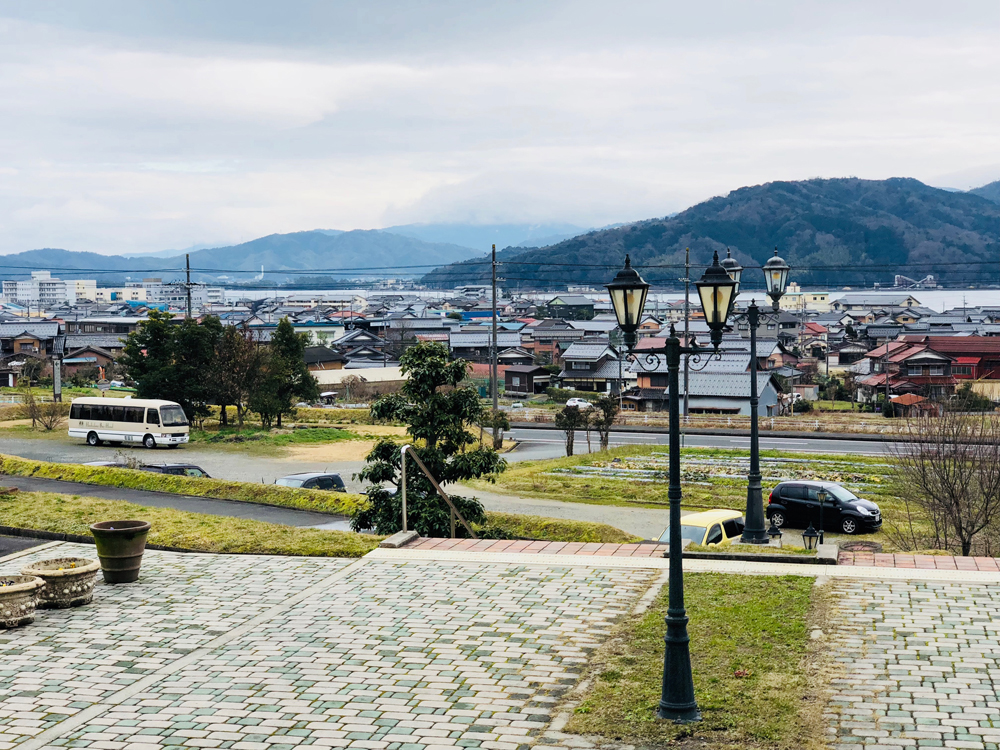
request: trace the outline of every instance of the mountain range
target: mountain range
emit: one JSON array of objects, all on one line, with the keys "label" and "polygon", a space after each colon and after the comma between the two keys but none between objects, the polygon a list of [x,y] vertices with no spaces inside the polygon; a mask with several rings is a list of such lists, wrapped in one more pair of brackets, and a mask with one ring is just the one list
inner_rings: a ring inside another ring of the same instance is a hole
[{"label": "mountain range", "polygon": [[[675,215],[592,232],[544,248],[504,250],[502,275],[508,288],[529,287],[565,288],[567,284],[603,285],[612,278],[628,253],[646,280],[659,286],[676,287],[684,273],[685,249],[690,248],[694,280],[717,252],[724,258],[728,249],[746,270],[742,278],[747,288],[762,288],[763,276],[758,269],[776,249],[793,269],[791,278],[802,284],[869,286],[876,282],[892,285],[895,273],[919,280],[931,273],[944,285],[990,284],[1000,280],[1000,200],[994,201],[1000,182],[965,193],[933,188],[911,178],[872,180],[841,178],[769,183],[735,190],[726,195],[707,200]],[[442,287],[488,282],[490,270],[479,258],[445,266],[422,277],[425,284]]]},{"label": "mountain range", "polygon": [[[202,280],[221,276],[242,277],[259,273],[262,266],[270,275],[276,272],[309,271],[321,276],[323,271],[343,271],[336,276],[372,276],[361,269],[344,274],[343,269],[383,268],[379,275],[411,275],[432,267],[469,258],[481,251],[448,243],[423,241],[410,237],[374,230],[339,231],[335,230],[314,230],[285,234],[274,234],[237,245],[196,250],[189,253],[193,277]],[[128,277],[155,275],[170,278],[178,276],[186,264],[184,254],[165,257],[155,254],[126,257],[53,249],[40,249],[0,257],[0,269],[6,278],[24,277],[35,269],[50,269],[67,278],[95,277],[103,281],[118,283]],[[403,266],[418,266],[408,270]]]}]

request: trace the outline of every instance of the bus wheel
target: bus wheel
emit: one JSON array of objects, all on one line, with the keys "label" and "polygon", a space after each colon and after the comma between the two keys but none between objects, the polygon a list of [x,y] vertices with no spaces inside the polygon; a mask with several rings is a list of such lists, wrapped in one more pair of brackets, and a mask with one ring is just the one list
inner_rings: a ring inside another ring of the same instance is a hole
[{"label": "bus wheel", "polygon": [[87,436],[86,441],[88,445],[95,446],[99,446],[102,442],[98,436],[97,432],[90,432]]},{"label": "bus wheel", "polygon": [[156,447],[156,442],[152,435],[148,434],[143,438],[143,445],[147,448],[151,449]]}]

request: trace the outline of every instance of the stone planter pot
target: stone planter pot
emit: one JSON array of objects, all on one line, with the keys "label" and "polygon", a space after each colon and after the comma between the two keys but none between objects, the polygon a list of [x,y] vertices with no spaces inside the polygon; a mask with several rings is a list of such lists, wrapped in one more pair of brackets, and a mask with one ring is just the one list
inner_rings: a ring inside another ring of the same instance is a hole
[{"label": "stone planter pot", "polygon": [[12,628],[28,624],[34,621],[36,605],[37,593],[45,584],[41,578],[24,575],[5,575],[0,577],[0,628]]},{"label": "stone planter pot", "polygon": [[110,584],[134,582],[138,579],[141,562],[150,526],[149,522],[133,520],[99,522],[91,525],[90,529],[94,536],[101,568],[105,582]]},{"label": "stone planter pot", "polygon": [[40,577],[45,583],[45,587],[38,592],[37,608],[66,608],[88,604],[92,601],[97,572],[100,568],[98,561],[81,558],[60,558],[35,563],[21,569],[23,575]]}]

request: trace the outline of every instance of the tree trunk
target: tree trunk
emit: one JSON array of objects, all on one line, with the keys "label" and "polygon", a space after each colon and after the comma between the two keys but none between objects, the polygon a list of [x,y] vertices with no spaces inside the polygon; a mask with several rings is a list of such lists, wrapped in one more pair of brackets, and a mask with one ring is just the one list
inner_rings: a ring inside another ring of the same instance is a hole
[{"label": "tree trunk", "polygon": [[962,556],[966,556],[966,557],[971,555],[971,548],[972,544],[971,540],[963,540],[961,545],[962,549]]},{"label": "tree trunk", "polygon": [[492,436],[493,446],[494,450],[499,450],[502,448],[503,438],[503,430],[498,427],[494,427]]},{"label": "tree trunk", "polygon": [[566,433],[566,456],[573,456],[574,448],[574,444],[575,430],[572,430]]},{"label": "tree trunk", "polygon": [[282,415],[280,411],[277,416],[277,420],[276,427],[280,429],[282,425]]},{"label": "tree trunk", "polygon": [[224,427],[228,426],[227,417],[227,405],[223,403],[220,407],[220,426]]}]

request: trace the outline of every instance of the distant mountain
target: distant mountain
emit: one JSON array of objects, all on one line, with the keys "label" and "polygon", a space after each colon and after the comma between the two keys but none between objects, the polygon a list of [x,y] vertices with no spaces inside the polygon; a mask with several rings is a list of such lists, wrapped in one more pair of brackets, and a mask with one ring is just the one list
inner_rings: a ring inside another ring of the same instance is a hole
[{"label": "distant mountain", "polygon": [[1000,203],[1000,180],[999,180],[977,188],[967,191],[970,193],[979,196],[996,203]]},{"label": "distant mountain", "polygon": [[[683,274],[684,250],[689,247],[698,276],[716,251],[724,258],[727,247],[747,270],[743,276],[745,288],[762,288],[763,277],[759,269],[776,247],[792,268],[791,279],[803,284],[868,286],[877,281],[891,284],[895,273],[919,279],[930,273],[949,284],[997,283],[1000,248],[1000,206],[978,195],[940,190],[906,177],[879,181],[844,178],[771,183],[738,189],[722,197],[712,198],[674,216],[632,223],[621,227],[592,232],[543,248],[507,253],[503,273],[509,286],[563,288],[569,283],[601,285],[611,280],[628,252],[648,282],[675,288]],[[467,263],[440,268],[422,278],[425,284],[446,287],[487,282],[489,267]]]},{"label": "distant mountain", "polygon": [[413,224],[388,227],[380,231],[416,238],[428,242],[453,244],[476,249],[480,253],[490,251],[493,243],[499,248],[511,246],[540,247],[574,237],[589,230],[584,227],[563,223],[529,224],[497,224],[483,225],[461,224]]},{"label": "distant mountain", "polygon": [[[233,246],[210,248],[190,252],[190,262],[197,279],[209,279],[220,275],[245,276],[259,273],[262,265],[272,279],[282,271],[387,268],[381,275],[410,275],[424,273],[421,268],[406,270],[405,266],[430,267],[467,259],[477,254],[473,249],[445,243],[433,243],[376,230],[358,230],[347,232],[332,230],[316,230],[286,234],[271,235]],[[25,278],[33,270],[49,270],[66,278],[95,278],[119,284],[126,276],[155,275],[175,279],[184,267],[184,255],[163,258],[152,254],[132,257],[103,255],[55,249],[40,249],[0,257],[0,272],[6,278]],[[376,274],[357,271],[359,276]]]}]

